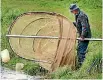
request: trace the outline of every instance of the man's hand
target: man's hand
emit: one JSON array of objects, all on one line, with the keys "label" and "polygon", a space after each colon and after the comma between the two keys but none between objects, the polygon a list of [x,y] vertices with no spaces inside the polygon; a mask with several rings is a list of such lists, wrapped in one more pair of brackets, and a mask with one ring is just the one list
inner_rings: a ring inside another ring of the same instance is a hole
[{"label": "man's hand", "polygon": [[80,37],[80,41],[84,41],[85,38],[82,36]]},{"label": "man's hand", "polygon": [[76,28],[76,22],[73,22],[73,23]]}]

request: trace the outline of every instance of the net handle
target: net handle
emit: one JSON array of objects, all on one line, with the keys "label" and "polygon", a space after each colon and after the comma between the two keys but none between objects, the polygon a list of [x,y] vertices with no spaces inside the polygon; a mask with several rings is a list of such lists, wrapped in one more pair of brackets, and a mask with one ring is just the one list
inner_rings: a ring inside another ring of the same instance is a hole
[{"label": "net handle", "polygon": [[[49,36],[33,36],[35,35],[31,36],[19,35],[6,35],[6,37],[21,38],[36,38],[49,39],[60,39],[59,37]],[[103,39],[101,38],[86,38],[83,40],[96,41],[103,41]],[[67,38],[63,37],[65,38],[61,38],[62,39],[67,39]],[[77,40],[80,40],[80,38],[77,38]],[[68,40],[69,39],[71,38],[68,38]]]}]

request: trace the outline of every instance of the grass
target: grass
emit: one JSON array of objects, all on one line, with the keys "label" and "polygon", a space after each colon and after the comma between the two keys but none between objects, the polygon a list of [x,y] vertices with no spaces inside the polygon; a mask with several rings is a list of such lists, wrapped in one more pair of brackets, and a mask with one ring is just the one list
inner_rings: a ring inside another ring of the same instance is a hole
[{"label": "grass", "polygon": [[[90,22],[92,33],[92,37],[97,38],[102,38],[102,1],[100,0],[83,0],[85,1],[79,0],[45,0],[9,0],[11,1],[6,0],[2,0],[2,6],[1,4],[2,10],[1,23],[2,25],[1,30],[2,28],[1,35],[2,40],[1,43],[1,50],[8,48],[7,49],[9,50],[11,59],[7,64],[3,63],[2,64],[3,66],[8,67],[12,69],[15,69],[15,65],[17,62],[21,62],[25,64],[24,71],[25,72],[31,75],[36,75],[36,73],[39,74],[40,72],[42,73],[40,70],[40,66],[36,63],[29,61],[26,60],[18,57],[12,50],[9,45],[8,40],[5,36],[7,33],[8,29],[10,25],[17,16],[25,12],[34,11],[41,11],[56,12],[61,14],[65,16],[72,21],[74,21],[74,15],[73,15],[69,12],[68,7],[71,3],[77,3],[81,9],[82,10],[88,15]],[[102,57],[102,42],[98,42],[94,41],[95,42],[90,42],[87,55],[85,61],[83,65],[80,69],[80,70],[73,71],[71,70],[67,67],[61,68],[54,72],[50,75],[50,78],[57,78],[62,79],[66,78],[77,79],[79,78],[86,79],[84,78],[89,79],[87,78],[94,79],[101,79],[102,74],[101,73],[101,69],[99,72],[98,68],[94,67],[93,68],[91,71],[92,74],[88,74],[87,70],[91,65],[95,59],[101,59]],[[96,64],[99,65],[99,64],[100,63]],[[95,71],[96,70],[98,71]]]}]

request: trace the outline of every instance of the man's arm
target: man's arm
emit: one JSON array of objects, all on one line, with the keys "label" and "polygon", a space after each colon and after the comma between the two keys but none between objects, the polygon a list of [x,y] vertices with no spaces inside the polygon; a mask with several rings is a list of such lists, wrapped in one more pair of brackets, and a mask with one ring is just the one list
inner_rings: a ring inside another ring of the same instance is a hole
[{"label": "man's arm", "polygon": [[82,29],[81,38],[85,38],[87,34],[88,30],[88,25],[87,18],[84,14],[82,17],[81,15],[80,22],[81,20]]}]

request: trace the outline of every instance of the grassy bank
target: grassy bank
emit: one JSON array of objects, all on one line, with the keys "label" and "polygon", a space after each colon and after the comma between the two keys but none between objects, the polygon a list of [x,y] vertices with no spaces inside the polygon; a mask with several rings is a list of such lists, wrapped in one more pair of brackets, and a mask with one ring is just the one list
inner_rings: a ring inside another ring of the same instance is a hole
[{"label": "grassy bank", "polygon": [[[40,66],[36,63],[29,61],[23,59],[18,57],[12,50],[9,45],[8,40],[5,36],[11,23],[17,16],[25,12],[34,11],[40,11],[55,12],[59,13],[65,16],[72,21],[74,21],[74,15],[73,15],[70,13],[68,8],[71,3],[77,3],[81,9],[82,10],[87,13],[88,17],[89,17],[92,33],[92,37],[97,38],[101,38],[102,36],[102,4],[101,6],[102,2],[101,0],[83,0],[85,1],[79,0],[9,0],[11,1],[6,0],[2,0],[2,6],[1,4],[2,10],[2,16],[1,20],[2,24],[1,29],[2,29],[1,33],[2,33],[1,39],[2,37],[1,46],[2,50],[7,48],[9,50],[11,58],[10,62],[9,62],[6,64],[3,63],[2,65],[8,67],[12,69],[15,69],[15,65],[17,62],[21,62],[25,64],[24,71],[29,74],[33,75],[41,73],[42,75],[42,71],[40,71]],[[91,78],[100,79],[102,75],[101,72],[100,68],[96,67],[96,66],[92,68],[91,73],[93,74],[88,74],[88,69],[91,65],[95,59],[101,59],[102,55],[102,42],[97,42],[93,41],[95,42],[90,42],[87,55],[85,61],[83,65],[80,69],[81,70],[73,71],[72,71],[68,68],[67,67],[61,68],[55,72],[50,75],[50,78],[58,78],[62,79],[67,78],[83,78],[81,79],[87,78]],[[97,66],[100,64],[99,60]]]}]

